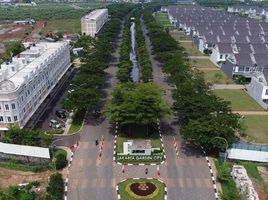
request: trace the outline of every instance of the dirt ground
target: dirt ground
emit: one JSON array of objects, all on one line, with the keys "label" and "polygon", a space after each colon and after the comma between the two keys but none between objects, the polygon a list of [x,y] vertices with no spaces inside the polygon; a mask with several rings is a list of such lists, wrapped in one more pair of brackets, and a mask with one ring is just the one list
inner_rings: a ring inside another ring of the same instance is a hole
[{"label": "dirt ground", "polygon": [[267,185],[268,183],[268,169],[266,167],[262,167],[260,166],[259,165],[258,170],[263,180]]},{"label": "dirt ground", "polygon": [[4,188],[3,189],[7,188],[12,185],[17,185],[22,183],[26,183],[34,181],[40,181],[41,185],[41,189],[42,191],[45,187],[47,183],[49,176],[53,173],[52,171],[48,171],[40,173],[29,172],[17,171],[4,168],[1,168],[0,166],[0,188]]}]

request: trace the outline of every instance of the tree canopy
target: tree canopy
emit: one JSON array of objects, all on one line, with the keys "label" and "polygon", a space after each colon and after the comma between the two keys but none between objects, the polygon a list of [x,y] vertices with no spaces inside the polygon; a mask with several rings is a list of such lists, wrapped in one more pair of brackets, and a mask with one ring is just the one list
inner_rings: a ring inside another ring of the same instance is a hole
[{"label": "tree canopy", "polygon": [[112,99],[108,103],[106,107],[106,114],[109,120],[113,122],[118,122],[121,124],[138,124],[147,125],[151,123],[156,123],[158,119],[166,117],[171,113],[170,108],[166,102],[162,98],[163,91],[157,86],[153,84],[147,83],[142,83],[137,85],[130,83],[124,83],[126,84],[117,85],[113,90],[112,95]]}]

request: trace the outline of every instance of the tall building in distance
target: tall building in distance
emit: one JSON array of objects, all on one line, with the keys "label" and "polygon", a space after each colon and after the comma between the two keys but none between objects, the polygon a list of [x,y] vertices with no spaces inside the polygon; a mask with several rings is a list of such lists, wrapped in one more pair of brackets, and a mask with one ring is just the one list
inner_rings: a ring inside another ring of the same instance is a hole
[{"label": "tall building in distance", "polygon": [[24,127],[31,117],[46,98],[71,65],[70,58],[70,48],[67,42],[63,42],[51,43],[43,42],[41,43],[33,44],[26,50],[15,57],[13,57],[11,61],[7,61],[1,65],[0,72],[0,130],[7,130],[10,125],[15,125],[19,127]]},{"label": "tall building in distance", "polygon": [[100,30],[107,21],[108,19],[108,9],[97,9],[93,11],[86,15],[81,18],[81,29],[82,35],[90,35],[91,37],[95,37],[95,36]]}]

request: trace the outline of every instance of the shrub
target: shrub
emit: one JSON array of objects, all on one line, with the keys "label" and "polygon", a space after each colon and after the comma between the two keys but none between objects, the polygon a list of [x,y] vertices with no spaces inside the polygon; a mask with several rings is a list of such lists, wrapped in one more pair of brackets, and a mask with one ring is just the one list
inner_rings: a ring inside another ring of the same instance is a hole
[{"label": "shrub", "polygon": [[68,162],[66,156],[67,158],[67,155],[65,151],[60,151],[55,154],[56,162],[55,160],[56,169],[58,170],[62,169],[66,166]]},{"label": "shrub", "polygon": [[48,186],[46,190],[47,190],[47,193],[46,200],[61,200],[63,199],[64,187],[64,182],[61,174],[57,173],[50,176],[50,178]]}]

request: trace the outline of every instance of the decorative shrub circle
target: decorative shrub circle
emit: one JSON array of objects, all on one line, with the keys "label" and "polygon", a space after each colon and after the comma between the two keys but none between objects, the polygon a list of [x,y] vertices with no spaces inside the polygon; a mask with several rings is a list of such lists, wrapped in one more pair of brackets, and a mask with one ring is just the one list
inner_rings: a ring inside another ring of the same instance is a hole
[{"label": "decorative shrub circle", "polygon": [[149,182],[139,182],[141,183],[135,182],[137,183],[133,183],[129,186],[131,191],[135,194],[141,196],[147,196],[153,193],[156,189],[157,188],[153,183]]}]

